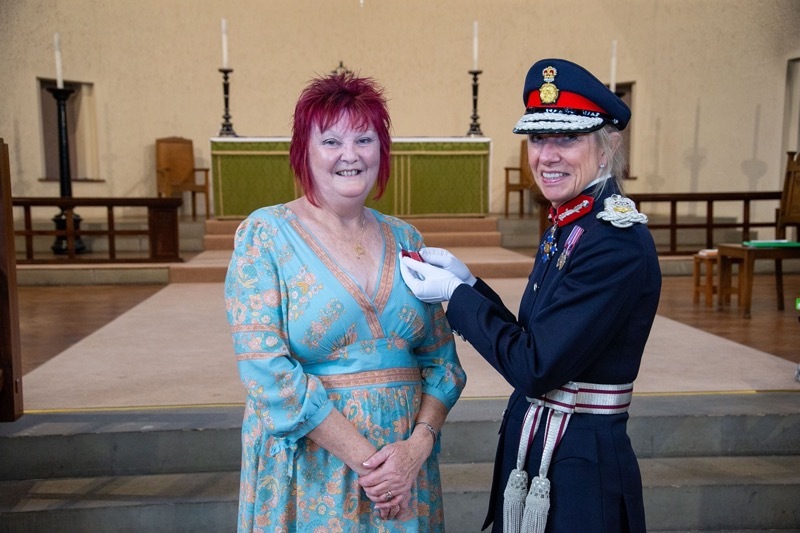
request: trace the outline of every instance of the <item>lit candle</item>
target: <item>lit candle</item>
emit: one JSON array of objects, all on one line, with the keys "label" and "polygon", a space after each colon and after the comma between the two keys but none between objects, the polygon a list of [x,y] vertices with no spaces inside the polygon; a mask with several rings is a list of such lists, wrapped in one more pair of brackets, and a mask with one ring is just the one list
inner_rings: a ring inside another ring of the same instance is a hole
[{"label": "lit candle", "polygon": [[227,69],[228,67],[228,52],[227,29],[227,22],[224,17],[221,21],[222,45],[222,68]]},{"label": "lit candle", "polygon": [[617,41],[612,39],[611,48],[611,57],[610,76],[610,80],[609,87],[612,92],[616,92],[616,80],[617,58]]},{"label": "lit candle", "polygon": [[473,70],[478,71],[478,21],[474,21],[473,24]]},{"label": "lit candle", "polygon": [[64,88],[63,80],[62,63],[61,49],[60,42],[60,37],[59,33],[55,33],[54,38],[55,62],[56,68],[57,88],[62,89]]}]

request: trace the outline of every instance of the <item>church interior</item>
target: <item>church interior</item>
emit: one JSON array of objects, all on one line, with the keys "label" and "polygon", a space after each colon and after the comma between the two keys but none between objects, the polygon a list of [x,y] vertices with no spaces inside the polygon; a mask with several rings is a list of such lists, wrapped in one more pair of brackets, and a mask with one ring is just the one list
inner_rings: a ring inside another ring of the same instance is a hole
[{"label": "church interior", "polygon": [[[1,292],[17,329],[3,346],[0,437],[0,531],[231,531],[235,526],[243,394],[226,322],[223,283],[236,226],[253,208],[291,200],[298,190],[285,162],[295,100],[308,79],[340,69],[375,78],[386,88],[391,116],[396,189],[376,207],[416,225],[428,244],[454,250],[515,309],[533,264],[546,213],[529,186],[509,192],[509,176],[521,178],[520,136],[511,131],[523,109],[524,74],[537,59],[562,56],[584,65],[629,104],[633,117],[623,139],[629,162],[624,191],[633,198],[657,198],[645,204],[660,252],[663,286],[655,324],[636,383],[629,432],[641,464],[649,531],[800,531],[800,267],[797,242],[800,209],[787,208],[788,153],[800,150],[800,6],[796,0],[567,0],[550,5],[530,0],[231,0],[142,0],[130,3],[89,0],[20,0],[0,3],[0,95],[0,138],[6,149],[3,197],[7,238]],[[470,381],[442,431],[442,475],[448,531],[477,531],[485,513],[498,421],[511,388],[467,343],[455,340]],[[745,280],[742,258],[732,257],[734,279],[725,291],[715,251],[718,245],[754,240],[780,244],[780,255],[760,255]],[[86,250],[53,234],[60,199],[75,197]],[[162,172],[165,145],[186,147],[191,187],[171,189]],[[783,212],[795,213],[785,228],[775,222]],[[107,227],[117,224],[116,244]]]}]

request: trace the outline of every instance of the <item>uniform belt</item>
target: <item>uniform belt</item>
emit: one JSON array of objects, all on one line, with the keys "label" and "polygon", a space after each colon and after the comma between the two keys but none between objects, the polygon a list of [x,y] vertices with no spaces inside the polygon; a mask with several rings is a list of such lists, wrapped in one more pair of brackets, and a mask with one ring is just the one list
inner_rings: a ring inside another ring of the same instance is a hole
[{"label": "uniform belt", "polygon": [[[504,494],[504,533],[515,533],[544,532],[549,508],[550,483],[547,476],[553,454],[567,428],[572,413],[599,414],[618,414],[626,412],[632,399],[633,383],[617,385],[570,382],[537,398],[527,398],[530,404],[525,416],[518,451],[516,467],[511,473]],[[528,490],[528,476],[524,468],[529,446],[534,438],[546,409],[547,413],[543,451],[538,474]]]},{"label": "uniform belt", "polygon": [[633,389],[633,383],[619,385],[595,384],[580,382],[570,382],[565,385],[549,392],[540,398],[526,398],[530,403],[547,407],[557,411],[593,414],[617,414],[626,412],[631,402]]}]

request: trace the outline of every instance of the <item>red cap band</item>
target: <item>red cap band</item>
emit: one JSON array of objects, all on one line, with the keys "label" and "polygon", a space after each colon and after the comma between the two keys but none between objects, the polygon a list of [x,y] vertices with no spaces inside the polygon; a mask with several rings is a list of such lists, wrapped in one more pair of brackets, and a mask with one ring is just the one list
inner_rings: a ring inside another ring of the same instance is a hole
[{"label": "red cap band", "polygon": [[565,91],[559,91],[556,104],[543,104],[540,99],[539,89],[533,91],[529,94],[527,106],[529,108],[541,107],[554,108],[568,108],[589,111],[598,112],[604,114],[608,113],[590,100],[576,93]]}]

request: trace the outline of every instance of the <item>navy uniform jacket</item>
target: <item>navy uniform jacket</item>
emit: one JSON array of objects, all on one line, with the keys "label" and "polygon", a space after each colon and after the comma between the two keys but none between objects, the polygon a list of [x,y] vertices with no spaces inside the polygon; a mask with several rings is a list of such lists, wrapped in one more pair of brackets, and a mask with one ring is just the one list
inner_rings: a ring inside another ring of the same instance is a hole
[{"label": "navy uniform jacket", "polygon": [[[514,388],[501,423],[490,506],[484,528],[493,521],[495,531],[502,531],[502,498],[508,477],[515,464],[523,419],[529,404],[526,397],[538,397],[570,381],[620,385],[634,381],[657,308],[661,284],[660,267],[651,234],[643,223],[620,229],[596,217],[603,208],[603,199],[618,192],[611,181],[600,198],[596,199],[591,212],[562,227],[557,232],[558,251],[545,263],[540,250],[521,301],[517,319],[503,304],[497,294],[479,278],[474,287],[463,284],[456,289],[447,307],[447,317],[454,331],[467,340]],[[641,479],[637,461],[626,432],[627,413],[612,415],[573,414],[565,434],[554,455],[548,475],[552,487],[547,531],[645,531]],[[537,475],[541,458],[543,427],[528,451],[526,469],[530,480]],[[557,265],[568,235],[576,224],[585,230],[561,269]]]}]

